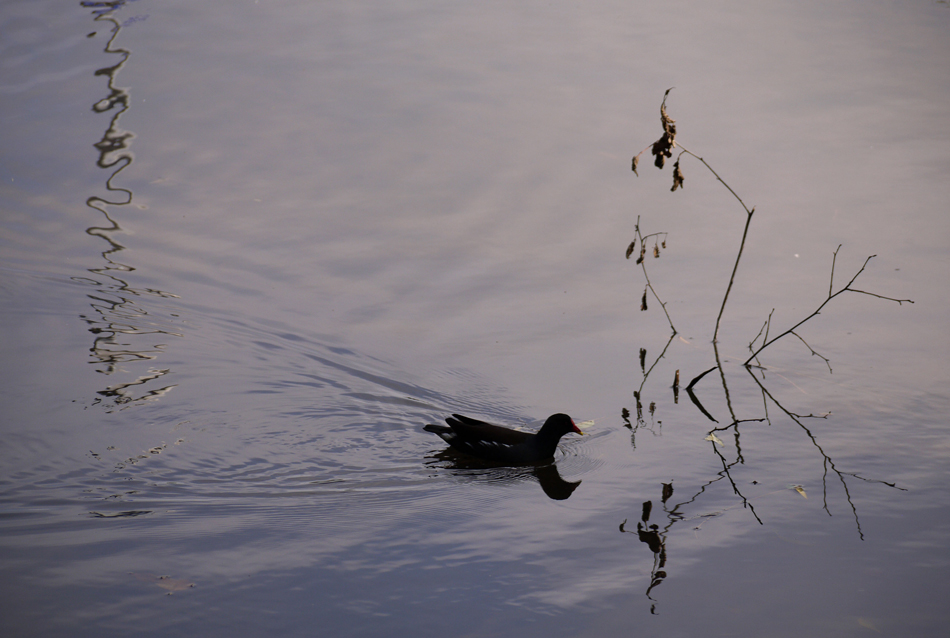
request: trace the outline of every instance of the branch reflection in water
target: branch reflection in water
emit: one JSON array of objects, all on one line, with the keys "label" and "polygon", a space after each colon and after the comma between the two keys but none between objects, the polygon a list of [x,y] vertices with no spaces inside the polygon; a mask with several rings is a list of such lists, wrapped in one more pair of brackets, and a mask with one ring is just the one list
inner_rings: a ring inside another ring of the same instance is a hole
[{"label": "branch reflection in water", "polygon": [[[795,330],[816,316],[834,298],[846,292],[868,295],[900,304],[913,301],[860,290],[852,286],[874,256],[869,257],[848,283],[836,292],[834,288],[835,263],[840,246],[834,250],[827,297],[815,311],[776,336],[769,338],[772,312],[749,346],[751,356],[742,364],[757,386],[762,398],[762,414],[741,418],[733,404],[726,372],[719,350],[719,334],[727,301],[734,282],[754,212],[703,158],[680,146],[676,139],[676,127],[666,110],[667,89],[660,108],[663,136],[650,147],[660,169],[676,147],[682,148],[674,167],[673,192],[684,186],[679,158],[684,154],[694,157],[706,167],[738,201],[746,214],[741,243],[716,320],[711,342],[715,365],[694,377],[685,388],[691,402],[704,417],[718,425],[707,432],[706,438],[722,469],[700,487],[691,498],[670,508],[667,503],[673,493],[672,482],[664,484],[661,501],[668,520],[663,527],[650,522],[653,503],[646,500],[635,532],[655,556],[646,596],[651,602],[651,613],[656,613],[656,602],[651,593],[667,576],[667,534],[678,521],[716,518],[731,507],[688,517],[681,510],[699,500],[709,486],[726,479],[743,508],[748,510],[760,525],[764,522],[733,476],[733,471],[747,462],[742,446],[740,426],[747,423],[774,425],[768,406],[774,405],[803,432],[822,458],[823,469],[822,480],[823,509],[831,517],[828,477],[832,473],[837,476],[853,516],[859,538],[865,540],[860,519],[848,482],[849,478],[906,491],[892,482],[865,478],[857,473],[840,470],[830,455],[824,451],[815,434],[805,424],[805,419],[827,419],[829,414],[799,414],[785,407],[766,386],[766,368],[759,364],[758,356],[768,346],[788,335],[797,337],[815,355],[823,360],[831,374],[830,361],[809,345]],[[645,261],[648,251],[647,242],[653,239],[653,258],[659,258],[661,250],[666,248],[667,233],[641,234],[639,215],[635,229],[635,237],[625,251],[628,260],[640,246],[637,262],[647,283],[641,298],[641,311],[648,311],[647,293],[651,291],[666,315],[672,334],[663,350],[650,367],[646,367],[647,351],[641,347],[639,358],[642,380],[634,393],[636,417],[635,426],[630,419],[630,409],[623,407],[621,415],[625,427],[631,430],[631,446],[636,449],[636,433],[643,428],[658,436],[662,422],[657,417],[657,401],[648,402],[649,425],[645,413],[643,395],[647,380],[663,358],[677,333],[669,313],[649,277]],[[721,425],[696,394],[695,388],[701,379],[717,369],[720,376],[723,400],[729,414],[727,425]],[[673,387],[673,404],[678,404],[679,370],[675,371]],[[791,488],[806,499],[808,494],[802,485],[792,485],[780,491]],[[636,174],[638,160],[646,149],[633,158],[632,168]],[[627,518],[620,525],[620,533],[635,533],[626,529]]]},{"label": "branch reflection in water", "polygon": [[[639,540],[647,545],[654,556],[653,566],[651,570],[650,583],[645,594],[651,601],[651,614],[656,614],[656,601],[651,595],[652,590],[663,582],[667,575],[665,569],[667,560],[666,541],[667,534],[674,521],[683,518],[673,511],[669,511],[669,521],[662,531],[658,525],[649,523],[653,505],[652,501],[645,501],[642,506],[641,518],[637,525],[636,533]],[[661,501],[665,509],[667,500],[673,495],[673,483],[667,484],[663,483]],[[635,533],[630,530],[625,529],[627,519],[623,520],[619,527],[621,533]]]},{"label": "branch reflection in water", "polygon": [[[760,423],[770,426],[779,425],[769,413],[769,404],[774,405],[801,430],[821,456],[823,465],[822,486],[823,509],[831,517],[832,512],[829,502],[829,475],[835,474],[842,487],[844,497],[853,515],[857,532],[861,540],[865,538],[859,515],[848,484],[849,477],[867,483],[876,483],[901,491],[907,491],[894,483],[879,479],[870,479],[856,473],[839,469],[834,460],[821,446],[817,436],[805,424],[805,419],[828,419],[829,414],[798,414],[785,407],[765,385],[765,369],[759,369],[760,378],[751,367],[744,367],[758,387],[763,399],[763,415],[740,419],[733,410],[726,374],[722,374],[723,393],[730,411],[731,423],[708,430],[705,440],[710,442],[711,450],[723,468],[702,485],[689,499],[670,507],[666,503],[673,493],[672,482],[662,484],[662,504],[668,520],[663,527],[649,522],[652,510],[652,501],[645,501],[636,532],[626,529],[627,518],[620,525],[621,533],[636,533],[640,541],[647,544],[654,556],[654,562],[646,595],[651,601],[651,613],[656,613],[656,599],[650,594],[667,576],[667,536],[674,524],[685,520],[700,521],[694,528],[698,530],[705,521],[720,516],[732,508],[722,508],[689,516],[684,513],[686,507],[698,502],[710,486],[725,479],[741,502],[735,505],[748,510],[759,524],[765,524],[746,495],[732,475],[733,468],[747,464],[747,457],[742,448],[740,425],[747,423]],[[644,418],[640,394],[650,373],[656,367],[656,363],[648,369],[641,363],[644,380],[634,393],[637,403],[636,425],[630,423],[630,411],[624,407],[622,415],[625,427],[631,430],[631,446],[636,449],[636,434],[641,428],[659,436],[659,419],[648,424]],[[710,372],[723,369],[721,363],[693,379],[687,391],[694,405],[708,419],[718,423],[694,393],[693,388],[697,381]],[[781,490],[773,490],[770,494],[792,489],[807,499],[805,488],[801,485],[791,485]],[[650,402],[649,412],[651,419],[655,419],[656,402]],[[723,439],[731,442],[735,453],[723,453],[728,444]],[[641,348],[641,362],[645,361],[646,352]],[[665,356],[665,348],[657,362]]]},{"label": "branch reflection in water", "polygon": [[[85,232],[106,242],[107,246],[101,255],[106,264],[89,270],[93,277],[73,277],[74,281],[94,287],[96,292],[88,294],[93,312],[79,316],[89,325],[88,331],[94,335],[91,358],[100,373],[110,376],[118,372],[127,372],[120,365],[152,362],[164,351],[166,336],[183,336],[176,325],[177,314],[168,311],[166,318],[144,308],[146,298],[175,299],[177,294],[150,288],[137,288],[129,283],[130,274],[137,269],[117,258],[127,248],[116,238],[123,231],[113,211],[133,204],[132,190],[113,184],[117,177],[134,162],[134,154],[129,150],[135,133],[121,129],[120,118],[131,106],[129,89],[116,86],[118,74],[129,60],[132,51],[114,45],[123,27],[113,15],[126,4],[125,0],[110,2],[83,2],[82,6],[93,9],[94,21],[109,34],[103,51],[110,56],[118,56],[116,64],[96,70],[95,75],[107,78],[107,95],[91,107],[96,114],[112,113],[102,139],[94,144],[98,152],[96,166],[109,172],[105,185],[108,197],[88,196],[85,204],[103,216],[107,224],[90,226]],[[172,371],[150,366],[143,372],[138,372],[132,380],[113,383],[97,393],[101,396],[94,403],[107,402],[108,407],[146,402],[161,397],[176,386],[161,380]],[[91,32],[88,37],[97,36],[98,32]]]}]

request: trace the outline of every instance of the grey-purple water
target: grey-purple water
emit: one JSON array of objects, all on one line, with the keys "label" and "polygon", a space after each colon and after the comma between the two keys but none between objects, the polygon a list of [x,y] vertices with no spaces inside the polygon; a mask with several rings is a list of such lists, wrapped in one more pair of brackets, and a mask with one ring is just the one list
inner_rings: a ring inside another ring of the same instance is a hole
[{"label": "grey-purple water", "polygon": [[[452,2],[5,2],[0,11],[0,634],[7,636],[455,635],[460,636],[943,636],[950,619],[950,394],[950,301],[950,6],[940,1],[840,3]],[[533,429],[552,412],[569,412],[589,435],[564,437],[553,468],[491,468],[459,462],[423,427],[455,412]],[[696,383],[694,404],[684,386],[715,363],[711,337],[747,219],[741,205],[696,158],[683,156],[684,189],[671,193],[673,159],[659,172],[647,150],[634,176],[629,159],[661,136],[659,102],[672,86],[667,103],[681,146],[704,158],[755,213],[719,333],[722,368]],[[770,337],[802,320],[862,269],[852,288],[761,354],[752,372],[740,365],[771,312]],[[677,331],[651,293],[634,255],[624,258],[638,221],[647,240],[646,270]]]}]

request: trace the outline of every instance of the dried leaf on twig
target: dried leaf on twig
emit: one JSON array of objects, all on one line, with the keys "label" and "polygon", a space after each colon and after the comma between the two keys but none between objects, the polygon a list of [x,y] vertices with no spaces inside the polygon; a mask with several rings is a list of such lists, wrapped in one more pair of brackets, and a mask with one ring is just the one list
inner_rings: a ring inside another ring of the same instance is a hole
[{"label": "dried leaf on twig", "polygon": [[665,94],[660,110],[661,118],[661,122],[664,132],[662,136],[652,146],[651,152],[655,157],[655,167],[662,169],[665,163],[665,159],[672,156],[672,150],[676,145],[675,141],[676,133],[675,121],[668,114],[665,107],[665,102],[670,89],[668,89]]},{"label": "dried leaf on twig", "polygon": [[673,178],[673,185],[670,191],[675,192],[679,188],[684,187],[684,177],[682,172],[680,168],[680,161],[679,159],[674,163]]},{"label": "dried leaf on twig", "polygon": [[672,151],[673,141],[665,132],[664,135],[653,144],[651,151],[655,158],[654,162],[656,167],[662,169],[665,163],[665,159],[672,156]]},{"label": "dried leaf on twig", "polygon": [[668,89],[664,94],[664,98],[661,104],[661,123],[666,134],[670,136],[671,140],[675,139],[676,133],[675,121],[668,114],[665,108],[665,102],[669,92],[672,89]]},{"label": "dried leaf on twig", "polygon": [[631,242],[626,251],[626,258],[629,259],[635,248],[636,244],[636,239],[632,242]]}]

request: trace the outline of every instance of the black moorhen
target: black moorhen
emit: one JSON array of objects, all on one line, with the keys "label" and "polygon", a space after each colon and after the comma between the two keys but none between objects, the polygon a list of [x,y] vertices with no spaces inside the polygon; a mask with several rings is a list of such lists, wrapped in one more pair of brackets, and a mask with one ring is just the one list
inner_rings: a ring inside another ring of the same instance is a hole
[{"label": "black moorhen", "polygon": [[488,423],[458,414],[454,414],[446,419],[448,426],[432,424],[425,425],[424,430],[435,433],[453,448],[466,454],[490,461],[513,465],[537,463],[552,458],[561,437],[566,434],[572,432],[583,434],[568,415],[559,413],[550,416],[536,434],[514,430]]}]

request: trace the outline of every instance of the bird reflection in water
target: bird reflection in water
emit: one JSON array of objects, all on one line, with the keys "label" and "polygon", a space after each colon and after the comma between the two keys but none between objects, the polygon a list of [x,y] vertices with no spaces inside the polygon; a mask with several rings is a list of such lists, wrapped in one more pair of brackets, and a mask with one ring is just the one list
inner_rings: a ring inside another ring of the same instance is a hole
[{"label": "bird reflection in water", "polygon": [[561,476],[554,461],[550,460],[532,465],[512,467],[486,461],[468,456],[448,448],[427,457],[427,466],[448,469],[452,475],[467,480],[504,484],[510,484],[532,479],[538,481],[545,495],[554,500],[567,500],[582,481],[571,482],[564,480]]}]

